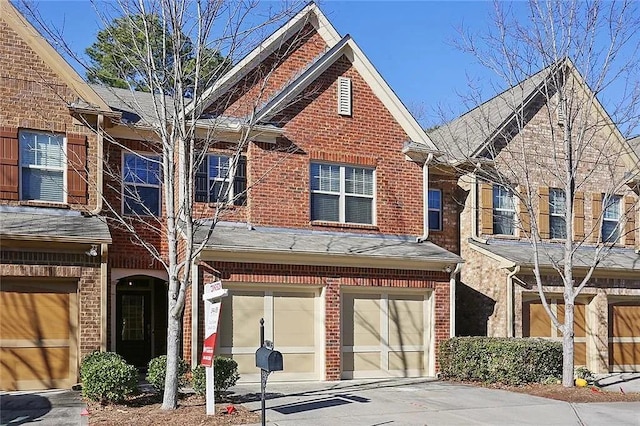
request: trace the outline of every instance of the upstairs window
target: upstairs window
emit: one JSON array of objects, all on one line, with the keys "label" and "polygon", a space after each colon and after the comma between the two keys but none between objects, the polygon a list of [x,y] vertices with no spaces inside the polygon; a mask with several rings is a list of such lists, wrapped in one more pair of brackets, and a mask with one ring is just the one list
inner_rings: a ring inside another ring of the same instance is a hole
[{"label": "upstairs window", "polygon": [[431,230],[438,231],[442,230],[442,194],[441,190],[437,189],[429,189],[428,194],[428,207],[429,229]]},{"label": "upstairs window", "polygon": [[612,195],[605,198],[603,207],[602,236],[602,242],[617,242],[620,237],[621,202],[622,196]]},{"label": "upstairs window", "polygon": [[196,202],[225,203],[232,201],[234,205],[244,205],[246,202],[246,158],[243,156],[238,157],[234,165],[234,157],[220,155],[208,154],[200,165],[196,174],[196,185],[195,196]]},{"label": "upstairs window", "polygon": [[374,169],[327,164],[311,163],[311,220],[315,220],[346,223],[369,224],[374,224]]},{"label": "upstairs window", "polygon": [[553,239],[566,239],[565,204],[566,200],[564,191],[560,189],[551,189],[549,192],[549,236]]},{"label": "upstairs window", "polygon": [[63,203],[65,191],[65,172],[66,164],[64,152],[64,136],[55,134],[26,131],[21,131],[19,135],[20,143],[20,157],[21,199]]},{"label": "upstairs window", "polygon": [[516,214],[513,196],[513,194],[503,186],[495,185],[493,187],[493,230],[494,234],[509,235],[515,235],[515,226]]},{"label": "upstairs window", "polygon": [[123,212],[125,215],[148,216],[160,216],[161,195],[160,193],[161,175],[160,156],[154,155],[130,153],[125,153],[123,157]]}]

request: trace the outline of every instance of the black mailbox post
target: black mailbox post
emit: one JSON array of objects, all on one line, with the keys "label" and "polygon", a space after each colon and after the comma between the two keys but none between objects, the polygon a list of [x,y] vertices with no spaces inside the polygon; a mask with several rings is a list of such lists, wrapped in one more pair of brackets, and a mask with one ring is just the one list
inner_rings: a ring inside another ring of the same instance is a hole
[{"label": "black mailbox post", "polygon": [[256,367],[261,368],[261,400],[262,426],[266,425],[266,408],[265,401],[266,385],[269,374],[274,371],[283,371],[283,359],[282,354],[278,351],[273,350],[273,343],[269,341],[264,341],[264,319],[260,319],[260,346],[256,352]]}]

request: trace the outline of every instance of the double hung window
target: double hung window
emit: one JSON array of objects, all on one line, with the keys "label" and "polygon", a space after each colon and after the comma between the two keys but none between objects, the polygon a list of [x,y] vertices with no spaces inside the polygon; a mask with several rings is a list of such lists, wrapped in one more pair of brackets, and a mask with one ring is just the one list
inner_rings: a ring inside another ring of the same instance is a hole
[{"label": "double hung window", "polygon": [[26,131],[21,131],[19,135],[20,143],[21,199],[63,203],[65,199],[65,174],[66,162],[64,152],[64,136],[55,134]]},{"label": "double hung window", "polygon": [[429,229],[437,231],[442,230],[442,194],[441,190],[437,189],[429,189],[428,194],[428,205]]},{"label": "double hung window", "polygon": [[515,225],[516,215],[514,203],[513,194],[503,186],[494,185],[493,190],[493,226],[494,234],[509,235],[515,235]]},{"label": "double hung window", "polygon": [[566,227],[565,216],[566,206],[565,204],[566,200],[564,191],[560,189],[551,189],[549,192],[549,230],[550,238],[555,239],[562,239],[566,238]]},{"label": "double hung window", "polygon": [[160,212],[161,196],[160,197],[161,171],[160,156],[156,155],[133,153],[125,153],[123,160],[123,214],[128,215],[153,216],[159,216]]},{"label": "double hung window", "polygon": [[232,201],[236,205],[243,205],[246,201],[246,158],[243,156],[238,156],[234,165],[234,157],[224,155],[212,154],[208,154],[200,165],[196,174],[196,185],[195,198],[197,202],[224,203],[228,203]]},{"label": "double hung window", "polygon": [[608,197],[605,197],[604,204],[602,227],[602,242],[617,242],[620,237],[621,202],[622,196],[612,195]]},{"label": "double hung window", "polygon": [[369,224],[374,224],[374,169],[319,163],[311,163],[311,219],[314,220],[346,223]]}]

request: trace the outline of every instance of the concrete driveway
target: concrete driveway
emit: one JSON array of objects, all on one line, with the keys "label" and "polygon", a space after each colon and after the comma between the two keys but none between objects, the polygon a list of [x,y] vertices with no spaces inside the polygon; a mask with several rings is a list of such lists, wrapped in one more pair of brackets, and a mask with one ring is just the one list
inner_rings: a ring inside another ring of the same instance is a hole
[{"label": "concrete driveway", "polygon": [[[268,423],[277,425],[502,425],[640,425],[640,403],[604,403],[574,404],[499,390],[495,390],[428,380],[395,379],[371,381],[350,381],[323,383],[268,383],[267,388],[268,397],[266,415]],[[236,394],[245,396],[245,407],[260,411],[259,385],[238,385],[232,389]]]},{"label": "concrete driveway", "polygon": [[0,426],[8,425],[13,426],[28,423],[36,423],[40,425],[88,425],[88,417],[80,415],[87,406],[82,402],[79,391],[63,390],[49,390],[51,391],[15,392],[0,392]]}]

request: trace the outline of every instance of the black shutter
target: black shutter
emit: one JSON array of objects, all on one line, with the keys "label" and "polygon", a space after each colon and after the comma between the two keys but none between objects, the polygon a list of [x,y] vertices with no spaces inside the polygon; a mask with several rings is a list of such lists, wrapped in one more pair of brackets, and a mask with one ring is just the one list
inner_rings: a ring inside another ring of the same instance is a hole
[{"label": "black shutter", "polygon": [[208,202],[208,160],[210,156],[206,155],[199,165],[195,175],[195,202]]},{"label": "black shutter", "polygon": [[241,206],[246,204],[246,191],[247,187],[246,168],[246,157],[241,155],[238,159],[238,162],[234,179],[234,185],[233,189],[234,199],[234,205]]}]

